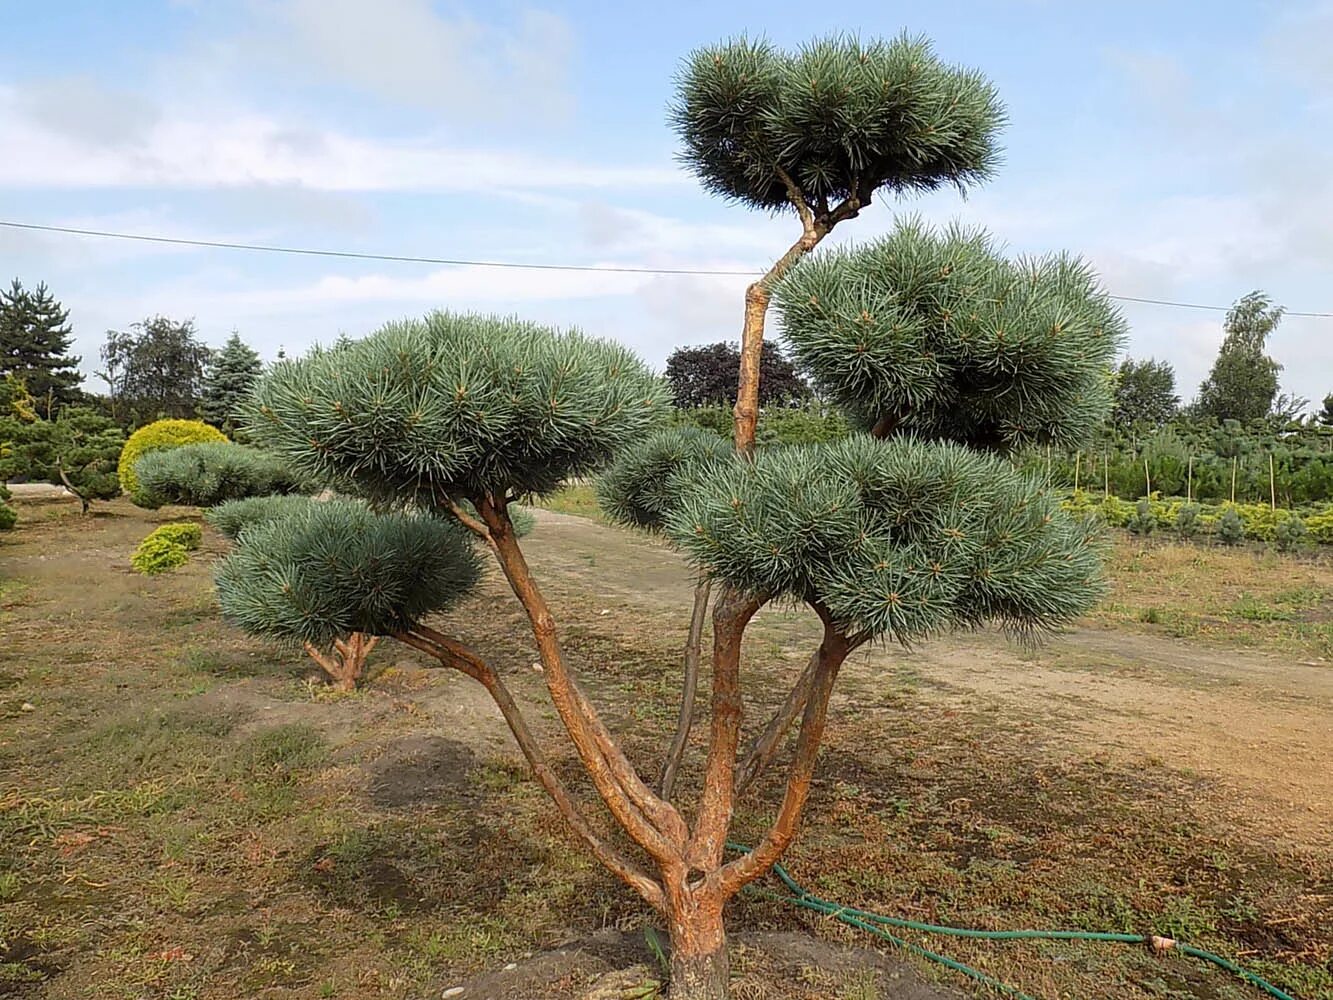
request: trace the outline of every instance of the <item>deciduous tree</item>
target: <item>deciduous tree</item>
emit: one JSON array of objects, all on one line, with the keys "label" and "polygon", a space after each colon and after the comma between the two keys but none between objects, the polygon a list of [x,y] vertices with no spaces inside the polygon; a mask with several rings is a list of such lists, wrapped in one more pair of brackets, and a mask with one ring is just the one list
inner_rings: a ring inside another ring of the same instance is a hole
[{"label": "deciduous tree", "polygon": [[1278,393],[1280,365],[1265,353],[1267,340],[1280,321],[1284,310],[1261,291],[1253,291],[1239,300],[1228,313],[1225,322],[1225,335],[1212,369],[1200,388],[1195,406],[1199,414],[1220,421],[1231,419],[1246,423],[1269,416]]},{"label": "deciduous tree", "polygon": [[195,416],[203,390],[205,368],[210,356],[210,349],[198,340],[193,320],[175,321],[163,316],[155,316],[132,325],[129,332],[108,331],[101,352],[104,370],[97,374],[109,384],[111,398],[118,419],[142,422],[159,418],[187,418]]},{"label": "deciduous tree", "polygon": [[[741,354],[738,346],[733,343],[721,342],[700,347],[677,348],[667,359],[665,374],[678,409],[720,405],[732,406],[736,403]],[[798,402],[810,397],[809,388],[775,342],[765,341],[762,348],[758,402],[760,406]]]},{"label": "deciduous tree", "polygon": [[1126,430],[1138,425],[1158,427],[1173,419],[1179,411],[1180,400],[1176,390],[1174,368],[1167,362],[1153,359],[1141,360],[1126,358],[1120,364],[1116,373],[1115,399],[1111,417],[1112,423],[1119,429]]}]

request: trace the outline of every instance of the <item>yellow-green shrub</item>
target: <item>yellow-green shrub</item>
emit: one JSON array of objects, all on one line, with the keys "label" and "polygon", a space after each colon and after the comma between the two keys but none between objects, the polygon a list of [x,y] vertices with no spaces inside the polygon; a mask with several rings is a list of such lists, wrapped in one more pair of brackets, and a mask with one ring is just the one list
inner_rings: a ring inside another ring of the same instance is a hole
[{"label": "yellow-green shrub", "polygon": [[[1198,505],[1197,528],[1199,533],[1216,537],[1220,521],[1227,511],[1234,510],[1244,529],[1244,538],[1270,542],[1277,538],[1278,526],[1294,516],[1303,518],[1309,540],[1323,544],[1333,544],[1333,504],[1304,509],[1300,512],[1280,508],[1275,510],[1268,504],[1235,504],[1225,503]],[[1063,507],[1071,512],[1094,516],[1111,526],[1126,528],[1136,513],[1136,504],[1112,496],[1104,498],[1082,491],[1077,491],[1062,502]],[[1149,501],[1149,508],[1158,527],[1170,530],[1175,528],[1182,508],[1186,506],[1186,501],[1181,497],[1159,498],[1155,493]]]},{"label": "yellow-green shrub", "polygon": [[202,531],[199,525],[187,522],[178,522],[160,526],[144,538],[131,558],[132,568],[138,572],[152,575],[176,568],[188,561],[188,552],[199,547],[202,537]]},{"label": "yellow-green shrub", "polygon": [[1321,511],[1305,516],[1305,524],[1309,537],[1316,542],[1323,544],[1333,544],[1333,505],[1329,505]]},{"label": "yellow-green shrub", "polygon": [[181,545],[189,551],[197,550],[202,542],[202,529],[199,524],[190,522],[176,522],[161,525],[152,532],[149,537],[155,535],[166,538]]},{"label": "yellow-green shrub", "polygon": [[157,421],[140,428],[130,436],[121,452],[117,469],[123,491],[133,498],[138,490],[138,481],[134,471],[135,463],[147,453],[196,443],[217,442],[226,442],[227,438],[217,429],[200,421],[173,419]]}]

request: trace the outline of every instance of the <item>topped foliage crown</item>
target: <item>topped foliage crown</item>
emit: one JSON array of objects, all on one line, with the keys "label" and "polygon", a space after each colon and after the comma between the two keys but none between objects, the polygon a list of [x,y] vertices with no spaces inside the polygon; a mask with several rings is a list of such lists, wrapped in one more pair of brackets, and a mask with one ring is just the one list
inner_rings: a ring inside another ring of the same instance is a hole
[{"label": "topped foliage crown", "polygon": [[553,491],[563,479],[589,474],[607,462],[618,449],[656,425],[664,414],[669,394],[663,383],[625,347],[573,331],[562,332],[516,319],[436,312],[421,319],[391,323],[371,336],[276,365],[256,389],[251,423],[258,441],[287,460],[300,474],[387,504],[417,503],[436,508],[458,498],[508,497]]},{"label": "topped foliage crown", "polygon": [[793,53],[743,38],[697,50],[687,58],[677,78],[677,97],[670,116],[685,146],[681,158],[711,191],[754,207],[778,210],[793,204],[791,181],[809,206],[819,208],[851,198],[865,207],[876,190],[930,190],[948,183],[960,188],[988,177],[999,158],[997,136],[1006,116],[993,86],[979,72],[942,63],[925,39],[902,36],[894,40],[864,43],[846,35],[816,40]]}]

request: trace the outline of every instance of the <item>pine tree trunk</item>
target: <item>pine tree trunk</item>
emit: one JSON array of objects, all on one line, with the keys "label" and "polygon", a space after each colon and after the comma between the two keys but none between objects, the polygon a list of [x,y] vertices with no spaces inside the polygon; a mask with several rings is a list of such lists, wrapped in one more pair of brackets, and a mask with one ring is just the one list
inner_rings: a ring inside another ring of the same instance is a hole
[{"label": "pine tree trunk", "polygon": [[698,905],[689,899],[671,918],[670,935],[671,950],[669,1000],[729,1000],[729,966],[721,900]]}]

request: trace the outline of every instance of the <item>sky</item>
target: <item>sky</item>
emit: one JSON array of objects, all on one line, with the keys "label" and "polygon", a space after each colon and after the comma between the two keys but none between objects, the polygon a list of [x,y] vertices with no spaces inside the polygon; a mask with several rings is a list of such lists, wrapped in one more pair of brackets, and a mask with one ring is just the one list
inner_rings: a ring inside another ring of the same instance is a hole
[{"label": "sky", "polygon": [[[942,59],[982,70],[996,85],[1009,113],[997,177],[961,198],[956,191],[879,202],[834,232],[832,243],[870,241],[902,214],[985,226],[1015,254],[1068,250],[1089,258],[1112,294],[1224,306],[1257,287],[1291,310],[1333,313],[1333,2],[1063,3],[1056,0],[848,5],[731,2],[450,3],[418,0],[0,0],[0,220],[151,235],[453,259],[761,271],[800,233],[793,215],[769,216],[711,197],[677,161],[678,144],[666,115],[679,62],[693,48],[745,33],[791,48],[824,33],[929,36]],[[194,321],[204,341],[219,346],[234,328],[267,359],[437,308],[509,314],[624,341],[657,367],[676,346],[739,339],[745,278],[508,270],[286,256],[105,240],[0,228],[0,281],[45,282],[69,310],[84,371],[94,372],[105,333],[157,314]],[[1221,341],[1223,313],[1125,303],[1130,355],[1171,361],[1184,400],[1192,398]],[[1333,390],[1333,319],[1287,317],[1269,342],[1286,390],[1318,401]]]}]

